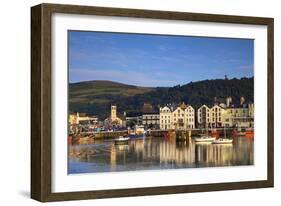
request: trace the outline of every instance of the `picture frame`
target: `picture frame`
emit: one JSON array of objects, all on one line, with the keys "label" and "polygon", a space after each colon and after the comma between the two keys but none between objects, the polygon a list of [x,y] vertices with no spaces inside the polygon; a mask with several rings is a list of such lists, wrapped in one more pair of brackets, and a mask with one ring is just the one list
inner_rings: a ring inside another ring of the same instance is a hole
[{"label": "picture frame", "polygon": [[[259,188],[273,187],[274,183],[274,77],[273,65],[274,59],[274,20],[271,18],[240,16],[178,12],[116,8],[86,6],[51,4],[41,4],[31,8],[31,198],[43,202],[105,198],[147,195],[154,195],[199,192],[229,190]],[[194,24],[201,22],[210,22],[227,24],[231,24],[265,26],[267,31],[267,66],[266,70],[267,76],[267,121],[263,124],[267,124],[267,148],[266,168],[267,177],[263,180],[211,183],[180,185],[157,186],[129,188],[110,189],[79,191],[57,192],[52,191],[53,178],[52,158],[54,158],[54,154],[52,154],[52,122],[54,118],[52,111],[52,91],[61,85],[53,85],[52,74],[52,62],[54,58],[52,51],[52,16],[57,13],[62,14],[89,16],[93,15],[103,17],[124,17],[130,19],[140,18],[148,21],[151,19],[175,21],[188,21]]]}]

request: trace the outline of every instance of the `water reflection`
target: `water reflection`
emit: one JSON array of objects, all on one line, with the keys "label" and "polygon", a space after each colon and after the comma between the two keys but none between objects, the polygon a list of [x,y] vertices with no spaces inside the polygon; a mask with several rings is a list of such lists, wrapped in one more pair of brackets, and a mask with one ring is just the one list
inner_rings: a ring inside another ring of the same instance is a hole
[{"label": "water reflection", "polygon": [[95,141],[94,144],[69,146],[69,166],[68,164],[69,173],[109,172],[110,171],[129,171],[155,169],[189,168],[200,167],[230,166],[243,165],[252,165],[254,160],[253,153],[253,139],[249,139],[244,137],[240,137],[234,138],[233,144],[221,145],[217,145],[205,143],[195,143],[191,140],[187,141],[176,141],[175,139],[167,140],[163,138],[152,137],[154,138],[137,139],[129,141],[128,145],[115,145],[113,141]]}]

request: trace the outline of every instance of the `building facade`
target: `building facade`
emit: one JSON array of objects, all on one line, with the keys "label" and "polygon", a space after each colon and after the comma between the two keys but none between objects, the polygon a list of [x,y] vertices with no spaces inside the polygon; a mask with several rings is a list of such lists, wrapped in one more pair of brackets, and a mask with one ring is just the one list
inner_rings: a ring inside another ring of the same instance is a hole
[{"label": "building facade", "polygon": [[226,113],[227,115],[226,109],[219,105],[214,105],[213,107],[209,107],[205,105],[204,105],[200,107],[197,112],[198,126],[200,128],[212,128],[223,127],[224,125],[225,118],[227,118]]},{"label": "building facade", "polygon": [[187,105],[183,103],[175,107],[173,106],[165,106],[160,108],[160,129],[164,130],[175,129],[182,130],[187,129],[191,129],[195,128],[195,112],[194,108],[190,105]]},{"label": "building facade", "polygon": [[86,124],[90,125],[93,124],[97,124],[98,122],[98,117],[96,116],[88,116],[84,113],[80,113],[79,112],[71,114],[69,116],[69,124],[71,125],[82,124]]},{"label": "building facade", "polygon": [[227,125],[228,122],[225,123],[227,127],[228,125],[231,127],[240,127],[244,128],[249,127],[254,127],[254,104],[250,103],[251,104],[244,104],[239,107],[237,107],[227,108],[228,115],[229,119],[229,124]]},{"label": "building facade", "polygon": [[244,104],[237,106],[231,105],[230,106],[228,102],[227,105],[223,104],[217,105],[212,106],[214,107],[209,107],[205,105],[201,106],[198,110],[197,113],[198,127],[201,128],[209,128],[232,127],[253,127],[254,125],[254,104],[250,103],[248,104]]},{"label": "building facade", "polygon": [[160,117],[159,113],[147,113],[142,115],[142,124],[145,128],[146,129],[148,128],[153,129],[151,128],[155,129],[159,129],[160,125]]},{"label": "building facade", "polygon": [[106,127],[113,126],[126,127],[126,121],[124,121],[120,118],[117,115],[117,106],[115,105],[111,105],[111,109],[110,116],[104,120],[104,125],[108,126]]},{"label": "building facade", "polygon": [[151,104],[147,102],[146,101],[143,105],[142,112],[142,125],[143,125],[145,129],[159,129],[160,123],[160,117],[159,112],[155,110]]}]

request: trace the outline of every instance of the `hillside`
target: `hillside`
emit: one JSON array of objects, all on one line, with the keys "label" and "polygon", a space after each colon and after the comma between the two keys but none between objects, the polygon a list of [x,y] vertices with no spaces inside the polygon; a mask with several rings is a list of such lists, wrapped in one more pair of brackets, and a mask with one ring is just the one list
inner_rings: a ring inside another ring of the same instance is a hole
[{"label": "hillside", "polygon": [[75,83],[69,83],[69,108],[70,112],[76,111],[89,113],[92,114],[102,114],[106,113],[106,108],[108,108],[111,103],[117,102],[121,99],[125,99],[133,96],[142,94],[156,90],[154,88],[144,87],[140,87],[132,85],[128,85],[116,82],[109,81],[93,80],[95,81],[90,81]]},{"label": "hillside", "polygon": [[193,82],[183,85],[179,85],[172,87],[158,87],[154,88],[140,87],[129,85],[108,81],[94,81],[75,83],[69,85],[69,108],[71,112],[74,111],[84,112],[98,115],[102,119],[109,115],[110,103],[116,103],[118,107],[118,111],[121,113],[125,111],[130,115],[137,115],[141,113],[142,107],[144,102],[150,103],[157,110],[159,106],[169,103],[178,103],[183,101],[195,107],[198,107],[204,104],[210,105],[214,103],[214,98],[223,101],[228,96],[232,96],[234,103],[238,103],[241,96],[245,97],[246,101],[253,101],[254,96],[253,95],[254,83],[253,78],[245,78],[237,79],[236,78],[227,80],[223,79],[208,80]]}]

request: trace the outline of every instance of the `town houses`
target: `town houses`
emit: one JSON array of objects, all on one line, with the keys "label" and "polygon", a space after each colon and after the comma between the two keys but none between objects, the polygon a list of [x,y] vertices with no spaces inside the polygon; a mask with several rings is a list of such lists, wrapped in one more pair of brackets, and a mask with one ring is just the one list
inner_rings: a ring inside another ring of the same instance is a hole
[{"label": "town houses", "polygon": [[244,128],[254,127],[254,104],[250,102],[245,103],[245,98],[241,96],[239,104],[232,104],[232,97],[228,97],[223,101],[219,102],[216,100],[213,105],[208,105],[204,104],[198,107],[194,107],[184,102],[178,103],[179,104],[173,103],[167,104],[162,106],[154,107],[149,103],[144,103],[141,113],[137,116],[126,116],[126,112],[123,112],[123,115],[117,112],[117,105],[113,104],[110,107],[110,114],[104,121],[98,121],[98,116],[88,116],[83,113],[74,113],[69,115],[69,125],[86,124],[96,125],[96,127],[100,127],[106,130],[114,128],[117,129],[125,129],[134,127],[137,125],[142,126],[146,129],[161,130],[183,130],[209,128],[229,128],[233,127]]},{"label": "town houses", "polygon": [[223,101],[222,103],[216,102],[212,105],[206,105],[204,104],[198,108],[196,113],[194,108],[190,105],[186,105],[184,102],[178,105],[170,104],[160,108],[160,129],[164,130],[171,129],[177,129],[182,130],[182,129],[205,128],[209,128],[236,127],[243,128],[254,127],[254,104],[250,102],[245,104],[245,98],[241,96],[239,105],[232,104],[232,98],[227,96],[225,103]]},{"label": "town houses", "polygon": [[171,129],[191,129],[195,128],[195,112],[194,108],[190,105],[186,105],[184,102],[176,106],[172,104],[164,106],[165,107],[160,107],[160,129],[164,130]]},{"label": "town houses", "polygon": [[220,104],[216,103],[215,105],[211,106],[202,105],[198,110],[197,115],[198,124],[198,128],[209,128],[230,127],[253,127],[254,125],[254,104],[252,103],[245,104],[245,100],[243,96],[240,99],[240,104],[238,105],[232,104],[232,100],[231,97],[228,97],[226,103],[227,104],[221,103]]}]

